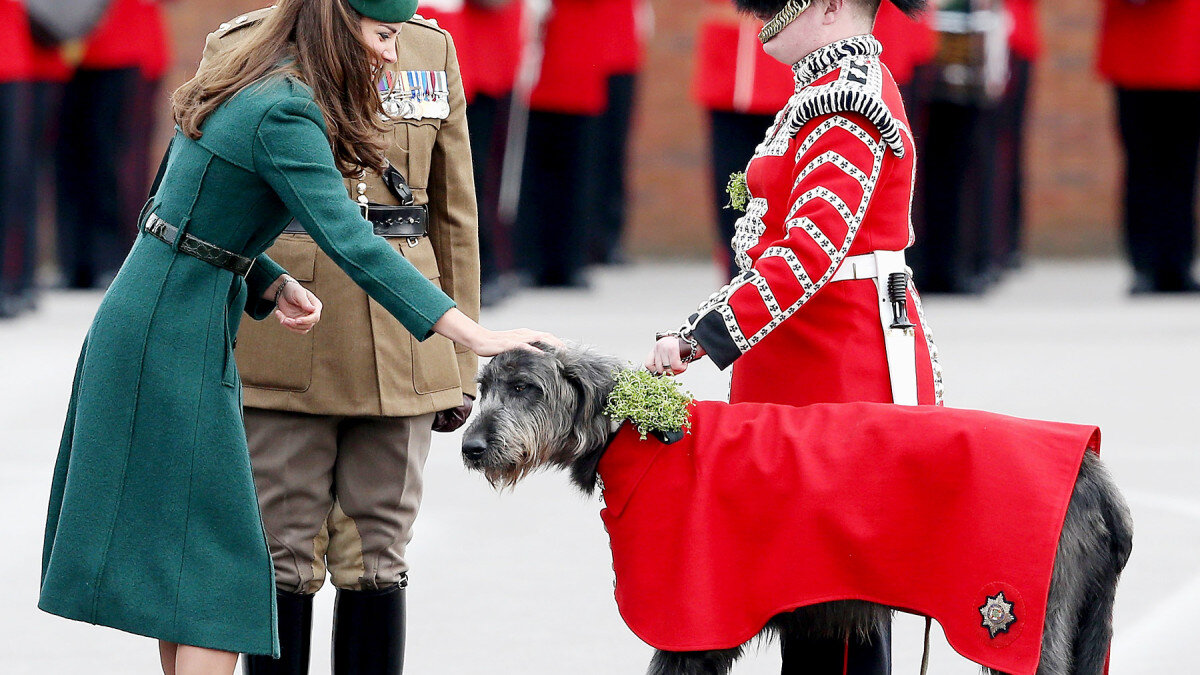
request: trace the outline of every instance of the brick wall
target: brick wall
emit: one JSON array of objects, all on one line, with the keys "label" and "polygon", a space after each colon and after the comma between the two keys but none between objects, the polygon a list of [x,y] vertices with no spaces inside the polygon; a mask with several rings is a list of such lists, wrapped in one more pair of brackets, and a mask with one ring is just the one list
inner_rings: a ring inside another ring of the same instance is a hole
[{"label": "brick wall", "polygon": [[[1109,89],[1094,76],[1092,60],[1100,2],[1096,0],[1061,0],[1043,5],[1042,25],[1046,39],[1046,54],[1038,65],[1031,100],[1029,121],[1027,251],[1036,255],[1099,255],[1117,252],[1118,197],[1117,188],[1119,164],[1112,122],[1112,104]],[[707,160],[707,132],[701,112],[688,98],[693,38],[700,16],[701,0],[651,0],[655,11],[655,36],[648,49],[646,67],[639,83],[631,152],[632,220],[627,246],[634,254],[648,256],[706,256],[713,249],[715,229],[705,168]],[[168,6],[176,47],[175,67],[167,82],[169,88],[186,80],[197,64],[204,35],[224,20],[263,5],[265,0],[184,0]],[[162,146],[170,133],[164,94],[163,119],[159,132]]]}]

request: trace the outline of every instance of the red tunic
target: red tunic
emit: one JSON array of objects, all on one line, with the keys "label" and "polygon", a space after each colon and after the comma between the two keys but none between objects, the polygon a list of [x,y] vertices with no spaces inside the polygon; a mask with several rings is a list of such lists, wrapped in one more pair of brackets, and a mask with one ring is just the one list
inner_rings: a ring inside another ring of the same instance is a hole
[{"label": "red tunic", "polygon": [[[802,606],[842,599],[867,600],[936,618],[949,642],[965,658],[1013,675],[1034,675],[1039,659],[1049,587],[1059,535],[1084,451],[1100,449],[1097,427],[1033,421],[982,412],[940,407],[858,403],[795,407],[764,404],[729,404],[707,401],[693,405],[691,433],[675,445],[640,440],[629,424],[621,429],[599,463],[606,507],[600,511],[611,541],[618,607],[629,628],[649,645],[672,652],[732,648],[755,636],[773,615]],[[980,613],[989,600],[1013,604],[992,633]]]},{"label": "red tunic", "polygon": [[776,113],[787,101],[794,91],[793,75],[789,67],[766,55],[757,36],[762,26],[762,21],[735,15],[728,10],[728,0],[710,0],[707,14],[699,30],[691,89],[693,97],[700,105],[709,110],[765,115]]},{"label": "red tunic", "polygon": [[643,58],[643,47],[639,13],[643,10],[640,0],[593,0],[597,2],[601,25],[601,29],[605,34],[606,43],[604,52],[608,59],[607,69],[610,75],[633,74],[639,71]]},{"label": "red tunic", "polygon": [[1137,4],[1122,0],[1106,0],[1101,30],[1098,67],[1104,77],[1119,86],[1133,89],[1200,90],[1200,3],[1195,0],[1152,0],[1143,4]]},{"label": "red tunic", "polygon": [[145,31],[141,68],[145,79],[151,81],[159,80],[166,74],[170,67],[171,55],[171,47],[170,38],[163,10],[160,2],[147,1],[142,3],[141,10],[140,30]]},{"label": "red tunic", "polygon": [[[741,274],[707,300],[680,330],[695,337],[721,369],[734,363],[730,400],[773,402],[800,405],[821,402],[892,401],[875,281],[870,279],[829,282],[845,258],[878,250],[901,251],[912,243],[910,217],[915,158],[914,144],[896,85],[878,59],[880,44],[871,36],[857,36],[822,48],[795,66],[798,90],[781,112],[747,168],[747,184],[752,198],[738,224],[733,246]],[[916,360],[919,403],[940,402],[940,373],[931,339],[923,324],[919,299],[909,286],[907,315],[917,325]]]},{"label": "red tunic", "polygon": [[59,49],[42,47],[35,44],[32,51],[32,72],[34,80],[49,82],[66,82],[70,80],[73,69],[67,63]]},{"label": "red tunic", "polygon": [[1017,55],[1029,61],[1036,60],[1041,54],[1043,47],[1037,4],[1038,0],[1006,0],[1006,7],[1012,20],[1012,25],[1009,37],[1009,48]]},{"label": "red tunic", "polygon": [[32,52],[33,46],[27,15],[23,4],[14,0],[0,0],[0,83],[31,80],[34,74]]},{"label": "red tunic", "polygon": [[149,0],[112,0],[97,26],[88,37],[80,66],[89,69],[118,69],[140,67],[144,64],[151,38],[146,30],[143,4]]},{"label": "red tunic", "polygon": [[916,19],[910,18],[890,2],[885,0],[880,6],[872,33],[883,46],[881,59],[888,68],[897,84],[904,85],[912,80],[915,67],[931,62],[936,54],[937,47],[936,34],[933,27],[934,13],[928,12]]},{"label": "red tunic", "polygon": [[543,53],[539,78],[530,96],[530,108],[534,110],[577,115],[599,115],[607,108],[607,80],[610,73],[606,48],[607,36],[599,3],[588,0],[554,0],[544,28]]},{"label": "red tunic", "polygon": [[519,0],[512,0],[499,9],[487,9],[469,3],[464,6],[462,17],[463,36],[455,42],[463,75],[464,87],[470,86],[470,101],[477,92],[497,99],[506,96],[513,91],[525,41],[523,2]]}]

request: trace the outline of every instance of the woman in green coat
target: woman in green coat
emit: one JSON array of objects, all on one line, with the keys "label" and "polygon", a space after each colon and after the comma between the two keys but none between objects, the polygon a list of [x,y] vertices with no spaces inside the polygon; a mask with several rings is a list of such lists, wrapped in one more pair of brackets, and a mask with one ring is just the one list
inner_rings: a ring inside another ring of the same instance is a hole
[{"label": "woman in green coat", "polygon": [[139,237],[97,311],[80,358],[52,485],[43,556],[40,608],[57,615],[158,638],[164,673],[232,673],[237,653],[278,654],[273,569],[260,519],[241,417],[241,390],[232,350],[242,309],[258,320],[274,312],[285,326],[304,333],[319,319],[320,303],[262,253],[294,216],[350,277],[421,340],[437,332],[485,356],[554,337],[528,330],[493,333],[456,310],[452,301],[382,240],[347,197],[341,178],[382,165],[380,99],[374,88],[373,68],[394,57],[395,34],[415,10],[415,0],[283,0],[246,43],[175,93],[174,112],[179,127],[158,186],[142,215]]}]

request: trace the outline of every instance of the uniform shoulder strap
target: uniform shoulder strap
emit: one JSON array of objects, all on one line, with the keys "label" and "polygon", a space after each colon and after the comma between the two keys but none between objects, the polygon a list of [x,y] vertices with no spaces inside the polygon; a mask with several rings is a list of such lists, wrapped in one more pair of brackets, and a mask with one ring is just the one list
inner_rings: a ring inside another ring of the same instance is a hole
[{"label": "uniform shoulder strap", "polygon": [[857,113],[868,119],[879,131],[883,140],[899,157],[903,157],[905,153],[901,132],[903,125],[892,113],[883,99],[884,67],[877,57],[849,56],[840,61],[837,79],[822,85],[809,86],[798,94],[788,122],[794,135],[807,122],[822,115],[845,112]]}]

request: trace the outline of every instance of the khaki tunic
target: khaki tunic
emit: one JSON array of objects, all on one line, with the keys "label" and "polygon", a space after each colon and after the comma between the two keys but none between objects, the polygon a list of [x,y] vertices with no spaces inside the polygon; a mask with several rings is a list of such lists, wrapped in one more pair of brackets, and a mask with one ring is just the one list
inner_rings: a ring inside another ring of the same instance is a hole
[{"label": "khaki tunic", "polygon": [[[244,406],[320,415],[407,417],[460,406],[464,393],[474,396],[477,356],[438,334],[420,343],[377,303],[367,297],[305,234],[283,234],[268,253],[324,303],[322,322],[307,335],[297,335],[270,321],[243,328],[235,351],[244,386]],[[417,204],[429,204],[429,236],[415,239],[393,238],[386,240],[428,278],[441,287],[467,316],[479,320],[479,278],[477,212],[465,115],[466,106],[454,46],[448,33],[417,17],[405,23],[397,40],[397,64],[388,64],[387,69],[445,71],[448,77],[450,114],[444,119],[389,120],[391,137],[386,157],[408,180]],[[397,204],[378,174],[368,172],[366,196],[374,203]],[[205,56],[215,53],[242,24],[229,26],[209,36]],[[251,25],[269,9],[249,14],[243,25]],[[347,190],[355,197],[357,180],[346,180]],[[279,359],[284,353],[290,358],[287,367],[281,367]]]}]

